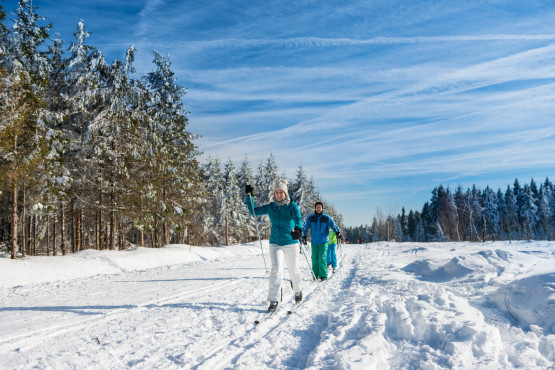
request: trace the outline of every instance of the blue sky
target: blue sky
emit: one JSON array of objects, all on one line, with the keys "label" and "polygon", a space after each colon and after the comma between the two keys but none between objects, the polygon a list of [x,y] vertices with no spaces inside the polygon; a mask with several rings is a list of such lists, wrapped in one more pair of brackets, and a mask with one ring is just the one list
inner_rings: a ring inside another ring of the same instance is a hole
[{"label": "blue sky", "polygon": [[[203,137],[196,142],[202,153],[240,164],[246,156],[254,169],[272,153],[282,171],[292,178],[300,164],[315,180],[322,195],[342,214],[346,225],[369,224],[378,207],[385,214],[398,214],[402,208],[420,210],[435,186],[504,188],[517,178],[522,182],[555,180],[555,5],[553,1],[389,1],[208,1],[118,1],[108,0],[36,1],[32,2],[69,44],[77,23],[81,18],[92,35],[88,42],[103,51],[109,61],[122,58],[129,45],[137,47],[136,69],[143,74],[152,70],[153,49],[169,55],[179,83],[189,89],[184,102],[190,112],[190,131]],[[12,12],[18,2],[3,1],[4,9]]]}]

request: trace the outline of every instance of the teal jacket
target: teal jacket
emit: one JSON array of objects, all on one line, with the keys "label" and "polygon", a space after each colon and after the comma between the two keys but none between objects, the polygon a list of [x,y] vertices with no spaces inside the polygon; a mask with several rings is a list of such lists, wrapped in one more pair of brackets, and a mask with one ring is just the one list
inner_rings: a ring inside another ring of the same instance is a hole
[{"label": "teal jacket", "polygon": [[273,202],[254,208],[254,214],[252,207],[253,205],[251,196],[247,196],[245,202],[251,215],[261,216],[262,215],[268,215],[271,222],[271,228],[270,243],[281,246],[295,244],[299,241],[292,239],[291,232],[295,226],[302,227],[302,218],[298,206],[292,201],[288,204],[280,206]]}]

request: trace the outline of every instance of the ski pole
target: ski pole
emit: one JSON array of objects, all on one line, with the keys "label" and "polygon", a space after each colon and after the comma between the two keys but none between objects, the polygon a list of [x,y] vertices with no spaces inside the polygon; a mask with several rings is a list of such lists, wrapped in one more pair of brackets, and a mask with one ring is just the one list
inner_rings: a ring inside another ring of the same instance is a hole
[{"label": "ski pole", "polygon": [[343,257],[342,240],[343,239],[339,239],[338,242],[338,246],[340,253],[340,257],[342,263]]},{"label": "ski pole", "polygon": [[258,223],[256,219],[255,209],[253,196],[251,196],[251,201],[253,213],[253,216],[257,233],[261,250],[264,262],[265,268],[265,273],[268,274],[269,274],[270,271],[267,266],[263,250],[261,238],[258,226]]},{"label": "ski pole", "polygon": [[322,295],[322,296],[327,303],[328,301],[328,300],[325,294],[321,285],[313,271],[312,267],[304,250],[302,244],[300,240],[299,241],[299,245],[302,252],[308,265],[314,280],[316,281]]}]

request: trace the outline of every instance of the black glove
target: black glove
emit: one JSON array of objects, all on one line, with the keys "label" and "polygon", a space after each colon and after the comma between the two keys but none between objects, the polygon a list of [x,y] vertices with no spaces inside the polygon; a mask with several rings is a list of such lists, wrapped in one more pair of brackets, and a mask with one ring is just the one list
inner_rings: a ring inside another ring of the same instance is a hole
[{"label": "black glove", "polygon": [[300,227],[296,226],[291,233],[292,238],[295,240],[296,240],[300,239],[302,235],[302,231]]},{"label": "black glove", "polygon": [[248,196],[249,195],[253,196],[254,194],[254,189],[251,185],[247,184],[245,187],[245,194]]},{"label": "black glove", "polygon": [[342,236],[340,232],[338,232],[337,231],[336,236],[338,240],[342,240]]},{"label": "black glove", "polygon": [[302,236],[302,241],[303,245],[307,245],[307,236]]}]

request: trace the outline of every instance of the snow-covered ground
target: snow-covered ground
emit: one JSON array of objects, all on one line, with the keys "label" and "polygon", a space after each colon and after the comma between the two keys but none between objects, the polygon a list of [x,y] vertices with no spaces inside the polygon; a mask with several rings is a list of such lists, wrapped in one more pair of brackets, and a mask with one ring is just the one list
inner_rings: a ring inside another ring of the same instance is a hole
[{"label": "snow-covered ground", "polygon": [[4,256],[0,260],[0,369],[44,368],[48,369],[121,368],[149,369],[296,368],[325,369],[428,369],[451,368],[466,369],[555,368],[555,242],[497,242],[493,243],[383,243],[343,246],[341,266],[327,283],[312,283],[306,260],[302,257],[305,302],[290,316],[286,311],[292,307],[293,294],[287,281],[283,288],[283,301],[275,315],[265,319],[267,279],[259,246],[251,244],[217,248],[170,246],[160,249],[140,248],[128,251],[85,251],[66,257],[30,257],[14,261]]}]

